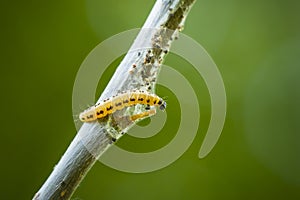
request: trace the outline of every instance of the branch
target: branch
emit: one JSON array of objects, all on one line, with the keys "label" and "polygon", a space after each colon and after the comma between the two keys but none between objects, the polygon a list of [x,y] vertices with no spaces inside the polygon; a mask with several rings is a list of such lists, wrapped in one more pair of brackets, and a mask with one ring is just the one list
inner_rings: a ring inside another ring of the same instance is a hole
[{"label": "branch", "polygon": [[[115,73],[104,91],[98,101],[99,102],[114,95],[119,91],[124,91],[134,89],[139,89],[146,90],[153,93],[155,88],[156,78],[163,60],[168,51],[173,40],[177,38],[178,31],[182,30],[185,18],[195,0],[157,0],[148,18],[129,51],[118,67]],[[135,123],[123,116],[124,112],[118,112],[111,123],[111,117],[108,117],[103,120],[90,123],[84,123],[63,156],[39,191],[34,196],[33,200],[56,199],[69,199],[82,180],[89,170],[94,164],[97,158],[103,154],[113,143],[109,133],[111,128],[117,133],[116,138],[122,137],[121,133],[127,130]],[[139,49],[138,58],[136,51],[139,47],[143,49]],[[143,47],[149,47],[147,50]]]}]

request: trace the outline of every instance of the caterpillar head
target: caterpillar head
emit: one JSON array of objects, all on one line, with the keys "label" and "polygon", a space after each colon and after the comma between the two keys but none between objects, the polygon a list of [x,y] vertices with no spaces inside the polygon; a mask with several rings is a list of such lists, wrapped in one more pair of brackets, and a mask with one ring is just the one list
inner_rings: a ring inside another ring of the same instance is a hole
[{"label": "caterpillar head", "polygon": [[165,110],[167,105],[166,106],[166,102],[164,101],[161,102],[163,103],[159,106],[160,110]]}]

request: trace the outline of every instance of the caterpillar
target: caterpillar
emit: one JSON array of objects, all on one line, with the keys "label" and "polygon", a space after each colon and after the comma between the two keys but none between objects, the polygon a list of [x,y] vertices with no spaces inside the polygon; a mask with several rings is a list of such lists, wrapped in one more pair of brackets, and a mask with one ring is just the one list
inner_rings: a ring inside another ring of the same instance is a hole
[{"label": "caterpillar", "polygon": [[156,110],[154,109],[155,110],[150,110],[134,115],[133,115],[130,117],[131,121],[136,121],[134,120],[140,119],[151,116],[155,114],[156,114]]},{"label": "caterpillar", "polygon": [[123,92],[117,95],[103,101],[89,108],[81,113],[80,113],[79,117],[82,122],[89,122],[94,121],[94,120],[103,118],[108,115],[113,113],[126,107],[133,106],[138,104],[142,104],[147,105],[146,109],[149,110],[151,105],[152,106],[158,106],[163,111],[166,107],[166,103],[163,99],[158,96],[154,94],[148,93],[147,91],[139,90],[135,90],[131,91]]}]

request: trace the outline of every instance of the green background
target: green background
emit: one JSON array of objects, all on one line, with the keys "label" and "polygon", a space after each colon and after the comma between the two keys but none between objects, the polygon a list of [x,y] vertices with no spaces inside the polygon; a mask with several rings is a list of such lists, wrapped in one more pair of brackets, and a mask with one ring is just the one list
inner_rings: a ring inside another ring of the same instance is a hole
[{"label": "green background", "polygon": [[[242,1],[234,0],[198,0],[187,19],[184,33],[188,35],[204,46],[218,66],[224,80],[227,94],[228,106],[226,122],[221,138],[209,156],[200,160],[197,155],[209,123],[210,113],[210,100],[205,84],[201,78],[195,80],[189,70],[188,64],[170,53],[166,60],[166,64],[180,68],[182,73],[193,78],[191,82],[197,90],[201,112],[200,129],[194,142],[181,158],[165,168],[151,173],[139,174],[124,173],[110,168],[98,162],[87,175],[71,199],[157,199],[300,199],[300,104],[299,79],[300,25],[300,2],[293,0]],[[72,90],[77,71],[85,58],[92,49],[103,40],[117,33],[133,28],[141,27],[155,1],[126,0],[46,1],[30,0],[26,1],[0,1],[1,41],[1,134],[1,187],[1,199],[30,199],[43,183],[74,137],[76,132],[72,115]],[[171,141],[173,135],[168,130],[148,139],[136,139],[126,135],[119,141],[119,145],[129,150],[146,151],[159,148]],[[168,104],[175,106],[168,111],[175,115],[179,103],[166,88],[158,88],[160,96],[169,96]],[[102,81],[107,81],[113,70],[109,70]],[[167,124],[177,123],[177,118],[173,117],[175,121]]]}]

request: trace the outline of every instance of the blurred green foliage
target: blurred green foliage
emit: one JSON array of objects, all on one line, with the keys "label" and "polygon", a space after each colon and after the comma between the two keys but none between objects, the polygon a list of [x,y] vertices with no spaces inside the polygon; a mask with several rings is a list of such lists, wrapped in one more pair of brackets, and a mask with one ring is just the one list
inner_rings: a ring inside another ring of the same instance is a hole
[{"label": "blurred green foliage", "polygon": [[[210,111],[209,95],[204,83],[199,79],[193,83],[202,93],[200,97],[201,117],[200,129],[194,143],[183,156],[171,165],[158,171],[144,174],[131,174],[118,171],[98,163],[91,170],[74,195],[73,199],[216,199],[300,199],[300,130],[299,126],[300,100],[299,90],[300,14],[300,2],[293,0],[242,1],[198,0],[187,19],[184,33],[189,35],[205,47],[217,64],[223,76],[228,98],[228,112],[224,130],[217,145],[208,157],[202,160],[198,159],[198,151],[209,123]],[[87,54],[100,42],[113,35],[132,28],[141,27],[155,1],[120,0],[52,1],[0,1],[1,43],[1,89],[2,93],[1,138],[1,199],[31,199],[52,170],[71,141],[76,132],[72,116],[72,89],[76,73]],[[131,144],[129,150],[147,151],[149,147],[158,148],[172,139],[172,134],[160,133],[155,137],[143,140],[125,136],[121,140],[119,145],[126,149],[126,144]],[[193,77],[185,63],[171,54],[167,57],[166,64],[181,67],[183,74]],[[173,98],[171,92],[161,86],[159,93],[170,97],[170,103]],[[177,112],[171,106],[170,111]]]}]

